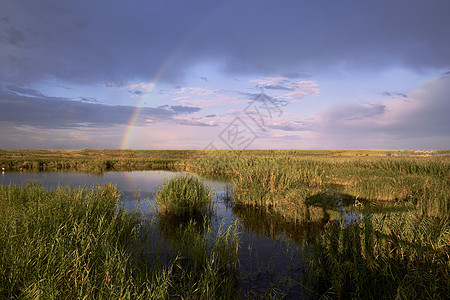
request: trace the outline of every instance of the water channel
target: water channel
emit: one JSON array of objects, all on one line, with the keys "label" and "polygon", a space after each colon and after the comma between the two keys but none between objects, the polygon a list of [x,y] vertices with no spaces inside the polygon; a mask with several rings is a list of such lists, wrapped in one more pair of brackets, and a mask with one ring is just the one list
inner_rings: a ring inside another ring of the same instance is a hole
[{"label": "water channel", "polygon": [[[284,292],[287,299],[293,299],[304,298],[305,292],[309,299],[312,295],[305,291],[299,283],[307,281],[307,276],[303,262],[305,248],[300,246],[304,240],[313,238],[322,229],[312,226],[303,226],[286,223],[281,217],[264,211],[238,209],[223,198],[227,188],[231,183],[224,179],[207,177],[202,179],[205,184],[215,191],[213,224],[214,228],[225,227],[236,222],[241,230],[239,249],[239,255],[238,282],[244,293],[250,291],[258,297],[277,291]],[[168,171],[132,171],[128,172],[107,172],[101,175],[80,173],[62,172],[7,172],[0,175],[0,184],[28,184],[32,182],[40,184],[47,188],[53,189],[59,186],[83,187],[87,188],[110,183],[116,185],[122,195],[121,203],[127,211],[139,208],[143,216],[150,217],[155,213],[154,196],[158,186],[162,184],[165,178],[170,178],[184,173]]]}]

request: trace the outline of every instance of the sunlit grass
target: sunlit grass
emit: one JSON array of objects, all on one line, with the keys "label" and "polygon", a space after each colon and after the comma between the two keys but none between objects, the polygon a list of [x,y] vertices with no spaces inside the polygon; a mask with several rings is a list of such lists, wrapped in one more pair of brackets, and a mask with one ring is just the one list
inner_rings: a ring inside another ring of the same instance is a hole
[{"label": "sunlit grass", "polygon": [[156,202],[162,211],[165,213],[173,214],[179,216],[185,216],[204,215],[211,211],[213,192],[197,177],[190,175],[182,175],[169,179],[165,179],[162,185],[158,189],[155,196]]}]

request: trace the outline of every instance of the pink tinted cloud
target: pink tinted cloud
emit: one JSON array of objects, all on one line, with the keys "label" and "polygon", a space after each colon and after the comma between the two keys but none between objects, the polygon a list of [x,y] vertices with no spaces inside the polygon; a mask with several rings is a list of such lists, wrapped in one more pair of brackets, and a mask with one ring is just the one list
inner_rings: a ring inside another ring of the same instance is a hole
[{"label": "pink tinted cloud", "polygon": [[368,148],[378,145],[378,147],[397,148],[407,145],[419,148],[439,147],[450,148],[450,103],[449,99],[450,91],[450,76],[442,76],[428,81],[421,87],[409,93],[407,98],[402,96],[394,97],[389,97],[380,102],[372,103],[350,103],[332,107],[317,114],[315,119],[310,122],[310,128],[318,134],[317,138],[344,147],[348,144]]}]

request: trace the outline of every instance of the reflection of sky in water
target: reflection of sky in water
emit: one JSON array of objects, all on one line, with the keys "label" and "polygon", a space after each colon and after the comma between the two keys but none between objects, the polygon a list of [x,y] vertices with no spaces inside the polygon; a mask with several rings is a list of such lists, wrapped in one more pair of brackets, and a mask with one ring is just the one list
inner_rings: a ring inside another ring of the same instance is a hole
[{"label": "reflection of sky in water", "polygon": [[[94,186],[107,184],[111,183],[117,186],[122,194],[122,204],[126,210],[133,210],[139,204],[143,212],[148,211],[152,206],[147,200],[153,202],[155,193],[157,189],[163,182],[165,178],[170,178],[182,174],[186,174],[185,172],[163,171],[132,171],[130,172],[107,172],[103,174],[92,174],[64,172],[6,172],[1,175],[0,180],[0,184],[7,185],[11,183],[16,184],[26,184],[30,182],[42,183],[43,186],[52,189],[58,186],[63,186],[84,187],[89,188]],[[227,182],[221,181],[216,181],[213,179],[209,178],[202,181],[216,193],[215,201],[218,202],[219,196],[222,192]],[[219,215],[225,214],[231,216],[223,203],[217,203],[215,209]]]},{"label": "reflection of sky in water", "polygon": [[176,175],[176,172],[162,171],[135,171],[133,172],[108,172],[100,175],[80,173],[60,172],[44,172],[32,173],[25,172],[21,173],[17,172],[6,172],[2,177],[0,183],[5,184],[9,184],[10,182],[20,184],[25,184],[28,182],[40,182],[46,187],[54,188],[60,185],[68,185],[76,187],[81,186],[86,187],[90,187],[98,185],[111,183],[117,185],[120,190],[123,191],[136,192],[140,188],[141,192],[153,193],[157,186],[162,182],[164,178]]}]

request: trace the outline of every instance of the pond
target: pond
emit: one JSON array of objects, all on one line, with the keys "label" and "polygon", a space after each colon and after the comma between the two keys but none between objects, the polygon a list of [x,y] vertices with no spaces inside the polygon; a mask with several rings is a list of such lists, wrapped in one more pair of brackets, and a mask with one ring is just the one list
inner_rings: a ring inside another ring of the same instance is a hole
[{"label": "pond", "polygon": [[[214,216],[211,221],[213,228],[226,227],[232,224],[238,224],[240,231],[238,278],[238,282],[244,293],[252,292],[254,296],[258,298],[264,295],[280,293],[288,298],[304,298],[305,291],[300,284],[292,284],[308,281],[308,277],[303,262],[305,248],[300,246],[308,239],[314,238],[321,229],[321,224],[302,226],[285,222],[282,217],[264,210],[246,209],[235,207],[223,197],[231,183],[221,178],[201,178],[205,184],[216,192],[214,199]],[[121,203],[127,211],[139,208],[144,216],[148,218],[155,214],[154,197],[157,187],[161,185],[165,178],[169,178],[186,173],[167,171],[133,171],[129,172],[107,172],[101,175],[64,172],[7,172],[2,174],[0,178],[0,184],[27,184],[32,181],[48,188],[54,188],[58,186],[89,187],[111,183],[117,186],[122,195]],[[306,293],[309,299],[311,294]]]}]

